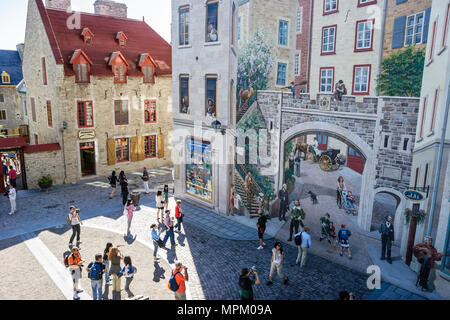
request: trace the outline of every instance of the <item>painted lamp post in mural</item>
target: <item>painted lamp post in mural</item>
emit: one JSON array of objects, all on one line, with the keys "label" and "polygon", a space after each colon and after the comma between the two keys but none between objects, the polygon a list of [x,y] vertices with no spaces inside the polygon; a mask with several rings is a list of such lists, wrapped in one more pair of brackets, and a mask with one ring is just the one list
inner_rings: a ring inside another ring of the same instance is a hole
[{"label": "painted lamp post in mural", "polygon": [[[405,263],[409,266],[412,260],[413,249],[416,232],[417,225],[423,222],[425,218],[425,214],[423,210],[420,210],[420,203],[414,203],[412,209],[406,209],[405,216],[406,222],[410,224],[409,231],[407,246],[406,256]],[[405,198],[409,200],[416,201],[422,201],[425,199],[425,195],[415,190],[408,190],[404,192]]]}]

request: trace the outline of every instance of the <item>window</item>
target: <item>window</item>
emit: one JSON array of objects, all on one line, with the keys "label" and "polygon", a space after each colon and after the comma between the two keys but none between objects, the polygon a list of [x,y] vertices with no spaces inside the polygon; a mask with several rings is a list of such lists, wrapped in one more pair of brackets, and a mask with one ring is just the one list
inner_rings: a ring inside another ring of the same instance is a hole
[{"label": "window", "polygon": [[426,112],[427,107],[428,97],[424,97],[424,100],[422,112],[421,127],[420,125],[419,139],[423,137],[423,126],[425,122]]},{"label": "window", "polygon": [[301,53],[296,53],[294,59],[294,74],[296,75],[300,75],[300,65]]},{"label": "window", "polygon": [[7,120],[6,115],[6,110],[0,110],[0,121],[4,121]]},{"label": "window", "polygon": [[156,149],[157,144],[156,137],[157,139],[156,135],[151,135],[153,136],[145,136],[144,138],[145,158],[154,158],[157,156]]},{"label": "window", "polygon": [[180,113],[185,113],[185,114],[189,113],[189,76],[187,75],[180,75],[180,90],[179,94],[180,98],[180,105],[179,110],[180,108]]},{"label": "window", "polygon": [[32,119],[35,123],[36,121],[36,115],[35,102],[35,98],[33,97],[30,98],[31,103],[32,115]]},{"label": "window", "polygon": [[129,138],[120,138],[122,139],[117,139],[115,140],[116,152],[116,162],[124,162],[129,161]]},{"label": "window", "polygon": [[409,151],[409,144],[410,138],[405,137],[403,140],[402,146],[402,150],[405,151]]},{"label": "window", "polygon": [[3,71],[1,75],[2,83],[5,84],[9,84],[11,82],[10,79],[10,75],[5,71]]},{"label": "window", "polygon": [[79,83],[88,83],[89,81],[89,69],[88,64],[83,64],[79,63],[81,64],[76,64],[76,82]]},{"label": "window", "polygon": [[288,44],[288,26],[289,22],[284,20],[279,20],[278,40],[278,44],[283,46],[287,46]]},{"label": "window", "polygon": [[119,46],[123,48],[124,47],[126,46],[126,40],[128,39],[124,32],[120,31],[121,32],[118,32],[116,36],[116,40],[118,41]]},{"label": "window", "polygon": [[286,85],[286,81],[287,73],[286,75],[287,69],[287,65],[288,64],[279,62],[277,68],[277,76],[276,85],[280,86],[284,86]]},{"label": "window", "polygon": [[46,106],[47,104],[47,115],[48,125],[49,127],[53,127],[52,111],[51,102],[52,101],[47,101]]},{"label": "window", "polygon": [[419,168],[417,166],[415,176],[414,191],[417,187],[417,184],[419,172]]},{"label": "window", "polygon": [[84,41],[85,44],[90,45],[92,44],[94,35],[90,29],[88,28],[84,28],[82,31],[81,36],[83,37]]},{"label": "window", "polygon": [[231,80],[230,91],[230,123],[231,125],[234,124],[234,118],[233,114],[235,103],[234,105],[235,96],[236,90],[235,92],[235,87],[234,80]]},{"label": "window", "polygon": [[423,192],[425,190],[427,181],[428,172],[429,168],[429,164],[427,162],[425,169],[425,171],[423,183],[423,190],[424,188]]},{"label": "window", "polygon": [[179,45],[188,45],[189,43],[189,14],[190,14],[189,10],[189,6],[184,6],[186,7],[181,7],[179,10]]},{"label": "window", "polygon": [[450,8],[450,2],[447,7],[446,16],[444,27],[443,35],[442,40],[441,46],[443,49],[446,45],[448,29],[449,14]]},{"label": "window", "polygon": [[154,70],[153,66],[149,65],[146,65],[142,67],[142,71],[144,75],[144,83],[154,83]]},{"label": "window", "polygon": [[423,37],[425,12],[421,12],[414,15],[408,16],[406,21],[405,40],[405,46],[411,45],[418,44],[422,43]]},{"label": "window", "polygon": [[439,93],[439,89],[436,89],[435,92],[434,102],[433,104],[432,115],[431,119],[430,132],[433,132],[434,130],[436,113],[436,109],[438,101]]},{"label": "window", "polygon": [[0,102],[4,102],[4,95],[2,94],[0,94]]},{"label": "window", "polygon": [[126,83],[126,66],[124,65],[115,65],[114,68],[114,82],[117,83]]},{"label": "window", "polygon": [[115,120],[115,124],[118,125],[127,125],[128,123],[128,101],[126,100],[117,100],[114,102]]},{"label": "window", "polygon": [[218,41],[218,16],[219,4],[219,0],[211,0],[207,2],[206,9],[207,10],[206,15],[206,42],[214,42]]},{"label": "window", "polygon": [[335,54],[336,34],[337,25],[333,25],[335,26],[327,26],[322,28],[322,42],[321,55],[324,55]]},{"label": "window", "polygon": [[239,41],[241,37],[241,17],[238,17],[237,35],[237,40]]},{"label": "window", "polygon": [[388,134],[384,133],[382,133],[382,149],[390,149],[391,147],[391,143],[390,136]]},{"label": "window", "polygon": [[232,26],[231,43],[233,45],[235,45],[235,41],[236,33],[235,34],[236,28],[235,24],[236,22],[236,10],[235,5],[233,2],[232,11]]},{"label": "window", "polygon": [[330,67],[326,68],[320,68],[320,75],[319,79],[320,83],[320,87],[319,91],[325,93],[331,93],[333,92],[334,74],[334,67]]},{"label": "window", "polygon": [[369,5],[376,4],[377,2],[377,0],[358,0],[358,7],[361,7]]},{"label": "window", "polygon": [[434,52],[434,44],[436,32],[437,21],[435,21],[433,25],[432,42],[430,47],[430,51],[429,58],[428,60],[432,60]]},{"label": "window", "polygon": [[40,144],[39,143],[38,135],[36,134],[34,134],[35,144],[36,145]]},{"label": "window", "polygon": [[41,58],[42,66],[42,70],[43,84],[46,85],[47,85],[47,78],[46,65],[46,61],[45,57],[43,57]]},{"label": "window", "polygon": [[78,127],[81,128],[88,127],[92,127],[94,126],[93,117],[93,106],[92,101],[78,101],[77,106]]},{"label": "window", "polygon": [[369,94],[370,87],[371,65],[356,65],[355,67],[354,65],[353,80],[353,95],[360,95]]},{"label": "window", "polygon": [[90,36],[86,36],[85,38],[85,42],[88,46],[89,45],[92,43],[92,38]]},{"label": "window", "polygon": [[206,95],[205,99],[206,103],[206,114],[212,116],[212,117],[216,117],[216,111],[217,105],[216,107],[217,87],[217,76],[215,75],[209,75],[207,76],[206,77],[206,91],[205,89]]},{"label": "window", "polygon": [[157,121],[156,108],[156,100],[145,100],[144,103],[144,117],[145,123],[154,123]]},{"label": "window", "polygon": [[301,33],[302,33],[303,15],[303,7],[300,7],[297,12],[296,29],[296,33],[300,34]]},{"label": "window", "polygon": [[375,20],[366,20],[362,21],[358,21],[356,24],[356,31],[355,48],[355,52],[368,51],[374,50],[372,49],[373,43],[374,21]]},{"label": "window", "polygon": [[338,0],[324,0],[323,5],[324,5],[323,10],[323,15],[331,14],[337,12],[338,12]]}]

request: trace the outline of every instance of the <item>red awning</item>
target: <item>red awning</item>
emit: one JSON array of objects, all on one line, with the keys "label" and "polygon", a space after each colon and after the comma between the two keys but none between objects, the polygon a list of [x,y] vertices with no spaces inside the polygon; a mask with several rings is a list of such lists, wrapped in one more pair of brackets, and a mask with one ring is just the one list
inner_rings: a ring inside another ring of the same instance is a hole
[{"label": "red awning", "polygon": [[12,138],[0,138],[0,149],[11,149],[20,148],[24,147],[28,145],[24,139],[23,137],[14,137]]},{"label": "red awning", "polygon": [[43,144],[33,145],[27,146],[24,150],[25,153],[31,153],[48,151],[61,150],[59,143],[53,143],[49,144]]}]

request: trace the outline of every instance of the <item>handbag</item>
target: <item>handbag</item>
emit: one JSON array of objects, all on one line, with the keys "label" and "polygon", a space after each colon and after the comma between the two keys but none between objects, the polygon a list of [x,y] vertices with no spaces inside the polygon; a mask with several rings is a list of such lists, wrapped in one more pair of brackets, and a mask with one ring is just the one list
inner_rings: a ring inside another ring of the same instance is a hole
[{"label": "handbag", "polygon": [[157,242],[158,246],[161,248],[164,246],[163,241],[160,239],[158,239]]}]

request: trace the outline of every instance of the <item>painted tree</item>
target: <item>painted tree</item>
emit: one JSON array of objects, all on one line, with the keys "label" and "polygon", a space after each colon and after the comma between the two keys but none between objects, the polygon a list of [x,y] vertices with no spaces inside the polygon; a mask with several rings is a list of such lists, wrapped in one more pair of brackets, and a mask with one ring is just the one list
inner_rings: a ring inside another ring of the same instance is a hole
[{"label": "painted tree", "polygon": [[425,49],[415,49],[411,46],[382,60],[382,69],[380,74],[377,79],[377,90],[379,90],[382,95],[391,96],[414,97],[419,97],[421,92],[425,55]]}]

